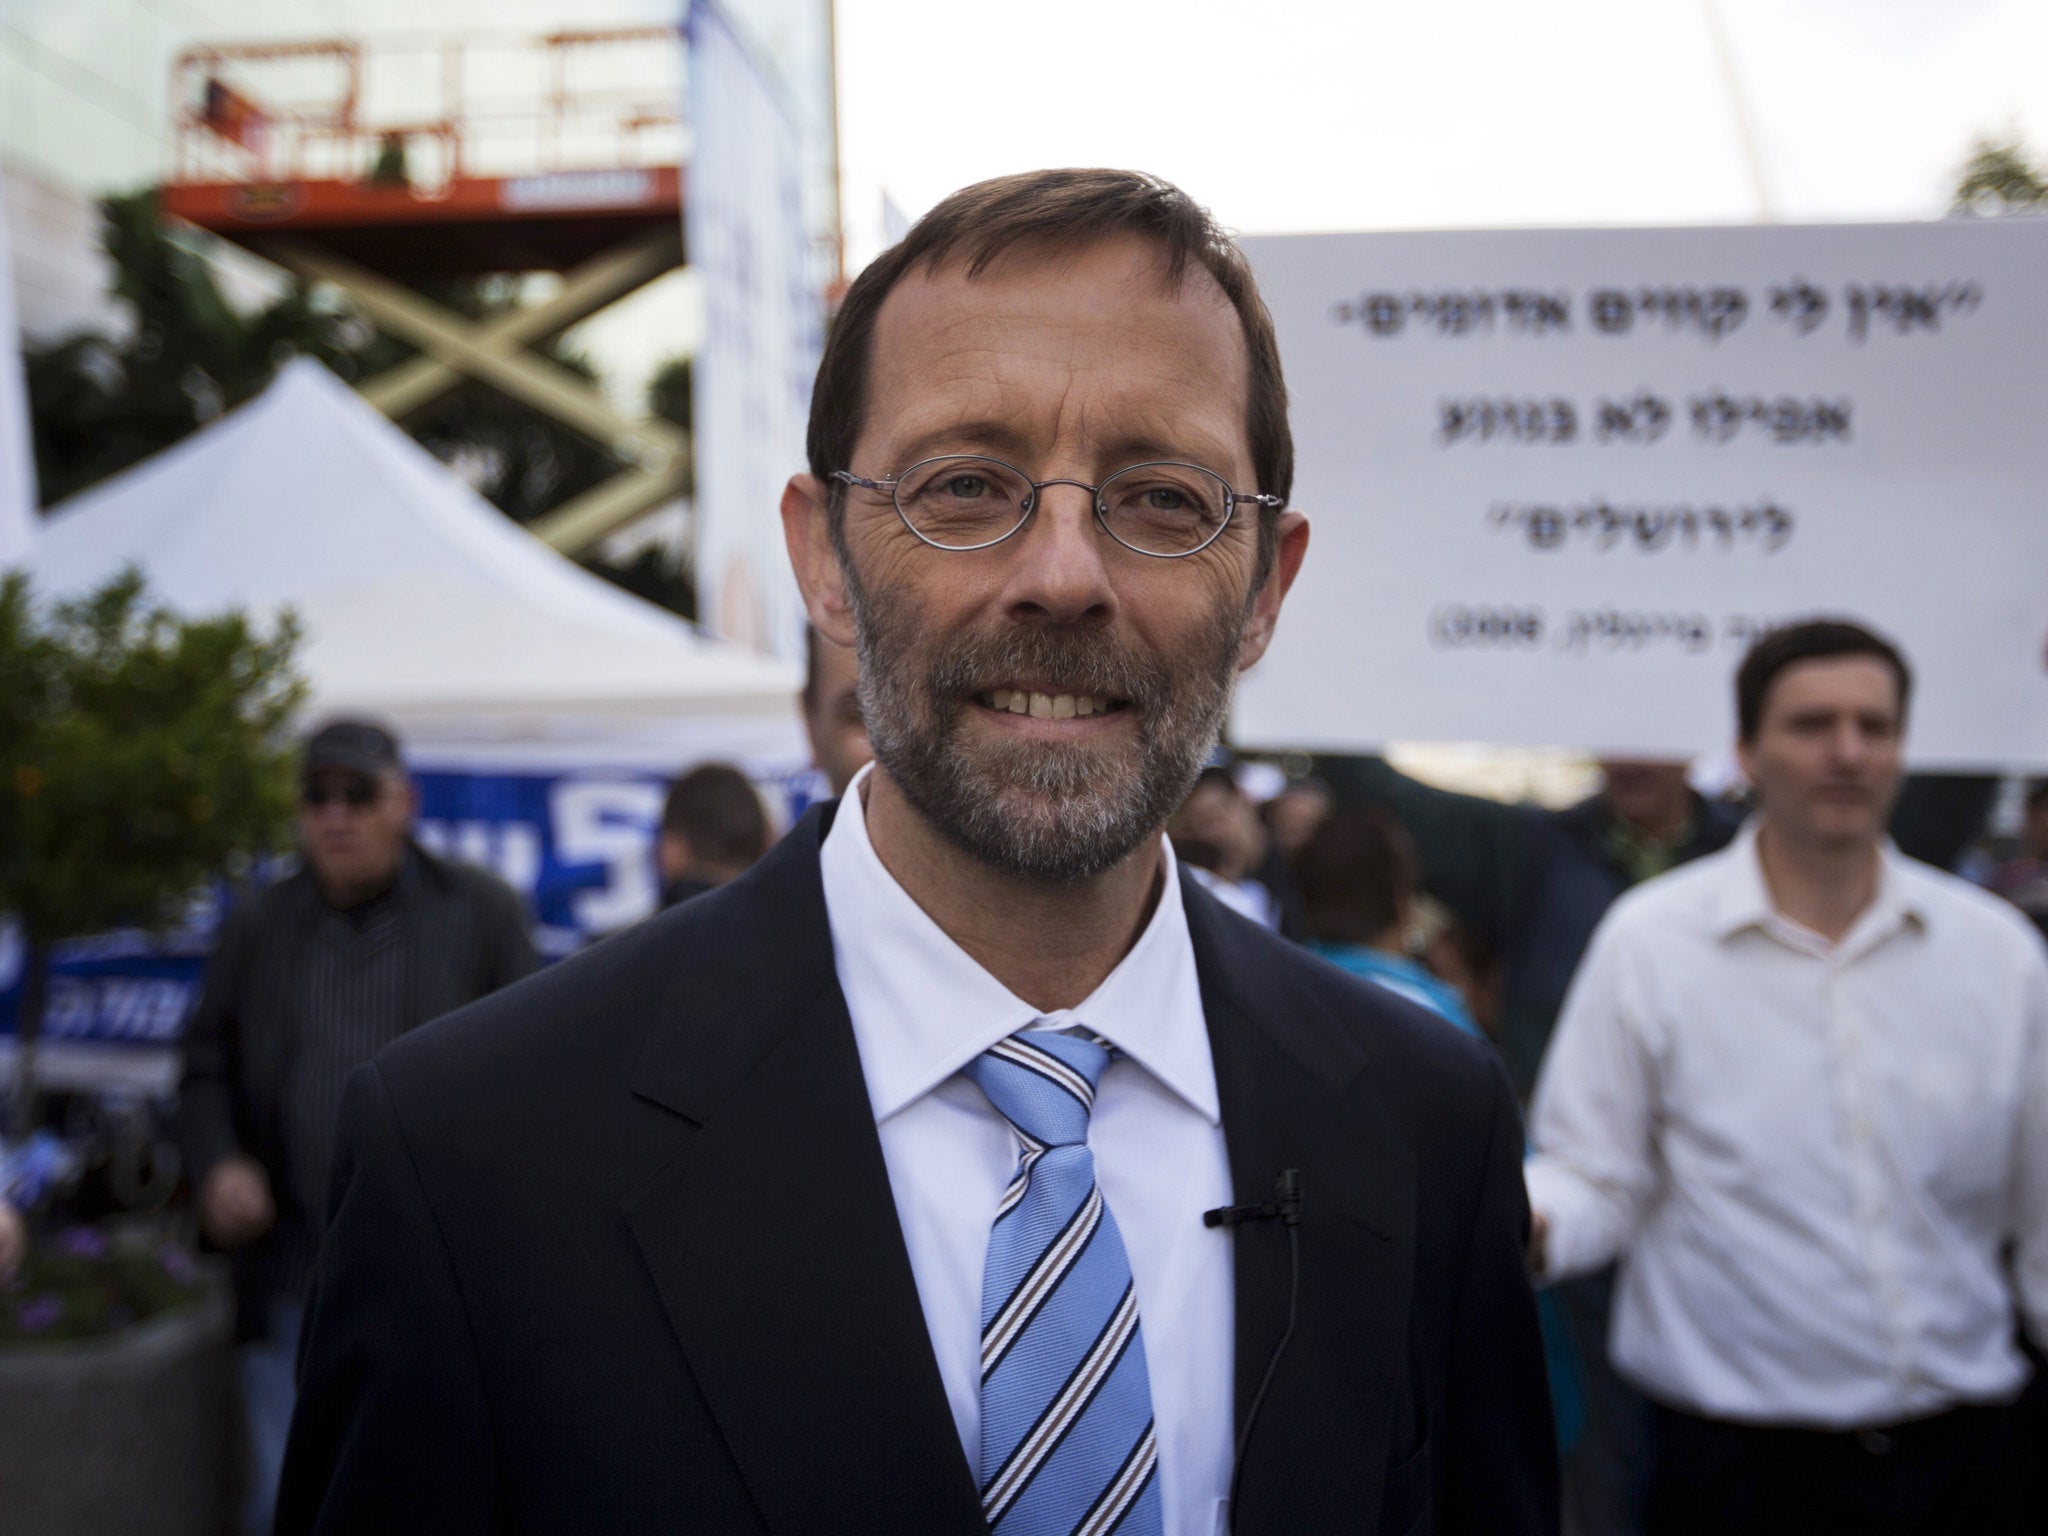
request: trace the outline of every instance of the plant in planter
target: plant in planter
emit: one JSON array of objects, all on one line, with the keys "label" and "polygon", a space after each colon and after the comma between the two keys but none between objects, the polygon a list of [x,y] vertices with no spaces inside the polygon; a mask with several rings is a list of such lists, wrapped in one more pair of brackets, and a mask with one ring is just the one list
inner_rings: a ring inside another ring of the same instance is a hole
[{"label": "plant in planter", "polygon": [[218,1536],[226,1503],[232,1409],[231,1304],[223,1286],[153,1222],[63,1227],[32,1246],[20,1271],[0,1288],[0,1499],[10,1536],[56,1536],[116,1530],[162,1536]]},{"label": "plant in planter", "polygon": [[[292,752],[286,729],[304,688],[290,666],[299,631],[288,615],[266,635],[239,613],[187,620],[152,602],[132,569],[82,599],[39,606],[21,574],[0,579],[0,910],[20,924],[24,945],[11,1156],[0,1159],[18,1203],[32,1207],[64,1178],[18,1178],[42,1136],[34,1062],[53,947],[61,939],[124,927],[158,931],[176,919],[195,889],[285,839],[292,815]],[[0,1289],[0,1498],[9,1534],[113,1529],[181,1535],[219,1530],[230,1410],[229,1303],[223,1288],[160,1223],[144,1219],[43,1231],[17,1274]]]},{"label": "plant in planter", "polygon": [[59,1230],[30,1250],[20,1271],[0,1289],[0,1347],[52,1344],[101,1337],[199,1300],[206,1290],[203,1274],[184,1245],[166,1240],[152,1222],[127,1226],[73,1226]]}]

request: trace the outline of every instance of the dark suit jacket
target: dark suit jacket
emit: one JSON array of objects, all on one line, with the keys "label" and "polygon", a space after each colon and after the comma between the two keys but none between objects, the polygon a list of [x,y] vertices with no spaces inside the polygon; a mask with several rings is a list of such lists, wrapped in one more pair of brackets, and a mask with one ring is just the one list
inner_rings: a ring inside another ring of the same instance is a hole
[{"label": "dark suit jacket", "polygon": [[[352,1082],[281,1499],[279,1531],[901,1533],[986,1531],[922,1316],[831,951],[817,855],[829,812],[813,812],[749,875],[394,1044]],[[1446,1531],[1501,1536],[1555,1530],[1554,1454],[1542,1357],[1523,1257],[1522,1133],[1506,1078],[1483,1045],[1233,915],[1191,882],[1184,887],[1238,1200],[1266,1201],[1281,1168],[1302,1171],[1300,1319],[1245,1452],[1240,1533]],[[1284,1228],[1272,1221],[1235,1228],[1237,1414],[1240,1426],[1288,1314],[1289,1261]]]},{"label": "dark suit jacket", "polygon": [[[217,1163],[242,1152],[264,1165],[277,1200],[286,1201],[284,1098],[299,1041],[296,1027],[301,965],[321,900],[309,871],[303,868],[243,900],[230,915],[207,967],[202,995],[183,1031],[178,1136],[187,1176],[195,1187]],[[446,1013],[532,971],[538,966],[520,898],[492,874],[412,848],[406,876],[407,921],[415,937],[407,983],[407,1019],[416,1024]],[[262,1331],[265,1275],[260,1243],[234,1256],[242,1336]]]}]

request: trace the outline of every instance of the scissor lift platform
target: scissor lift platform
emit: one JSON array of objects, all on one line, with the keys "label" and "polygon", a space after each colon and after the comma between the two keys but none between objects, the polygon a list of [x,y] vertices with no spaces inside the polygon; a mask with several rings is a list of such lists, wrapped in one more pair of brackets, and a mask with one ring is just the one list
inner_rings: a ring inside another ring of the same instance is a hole
[{"label": "scissor lift platform", "polygon": [[[606,445],[628,468],[535,524],[533,531],[571,553],[677,493],[687,478],[688,436],[666,420],[625,418],[589,383],[530,349],[683,263],[682,37],[674,28],[633,28],[520,39],[475,35],[366,44],[344,39],[193,46],[180,55],[174,71],[174,166],[159,195],[165,211],[312,279],[338,284],[379,327],[415,346],[422,356],[362,384],[363,395],[398,420],[470,377],[518,398]],[[479,322],[434,303],[416,290],[440,280],[537,270],[563,274],[563,284],[546,302]]]}]

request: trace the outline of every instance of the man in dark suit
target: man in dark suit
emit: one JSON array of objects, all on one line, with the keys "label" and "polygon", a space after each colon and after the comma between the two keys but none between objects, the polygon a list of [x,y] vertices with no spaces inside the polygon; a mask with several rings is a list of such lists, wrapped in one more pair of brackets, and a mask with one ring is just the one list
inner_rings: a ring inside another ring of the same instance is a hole
[{"label": "man in dark suit", "polygon": [[859,651],[861,702],[876,764],[741,878],[390,1049],[353,1081],[279,1516],[285,1530],[1095,1533],[1553,1532],[1556,1472],[1542,1361],[1523,1258],[1522,1133],[1506,1078],[1483,1045],[1234,916],[1179,873],[1160,831],[1216,740],[1236,673],[1262,655],[1308,542],[1305,519],[1284,509],[1293,466],[1276,342],[1241,255],[1182,192],[1133,173],[1065,170],[984,182],[945,201],[854,283],[830,334],[812,406],[809,460],[782,500],[792,559],[818,631]]},{"label": "man in dark suit", "polygon": [[436,859],[410,838],[419,800],[392,733],[369,720],[333,720],[309,736],[302,759],[298,829],[303,866],[240,904],[225,925],[184,1035],[178,1135],[202,1227],[211,1242],[232,1254],[248,1447],[245,1532],[268,1531],[292,1408],[293,1369],[305,1300],[320,1239],[333,1138],[348,1074],[403,1032],[525,975],[537,966],[519,896],[485,871]]}]

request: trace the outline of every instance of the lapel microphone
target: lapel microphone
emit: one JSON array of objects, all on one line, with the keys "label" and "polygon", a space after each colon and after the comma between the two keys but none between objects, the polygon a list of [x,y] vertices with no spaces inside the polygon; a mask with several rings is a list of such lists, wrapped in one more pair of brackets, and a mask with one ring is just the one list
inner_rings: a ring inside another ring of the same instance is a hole
[{"label": "lapel microphone", "polygon": [[1237,1528],[1240,1484],[1248,1443],[1280,1361],[1297,1325],[1300,1273],[1299,1229],[1302,1204],[1300,1170],[1288,1167],[1276,1179],[1273,1199],[1265,1203],[1214,1208],[1202,1214],[1205,1228],[1232,1227],[1247,1223],[1274,1220],[1283,1222],[1288,1239],[1289,1259],[1288,1309],[1285,1327],[1271,1354],[1235,1446],[1228,1502],[1228,1530],[1235,1536]]},{"label": "lapel microphone", "polygon": [[1299,1225],[1301,1203],[1299,1170],[1290,1168],[1282,1171],[1276,1180],[1274,1199],[1263,1204],[1241,1205],[1215,1208],[1202,1213],[1205,1227],[1232,1226],[1248,1222],[1279,1219],[1291,1227]]}]

